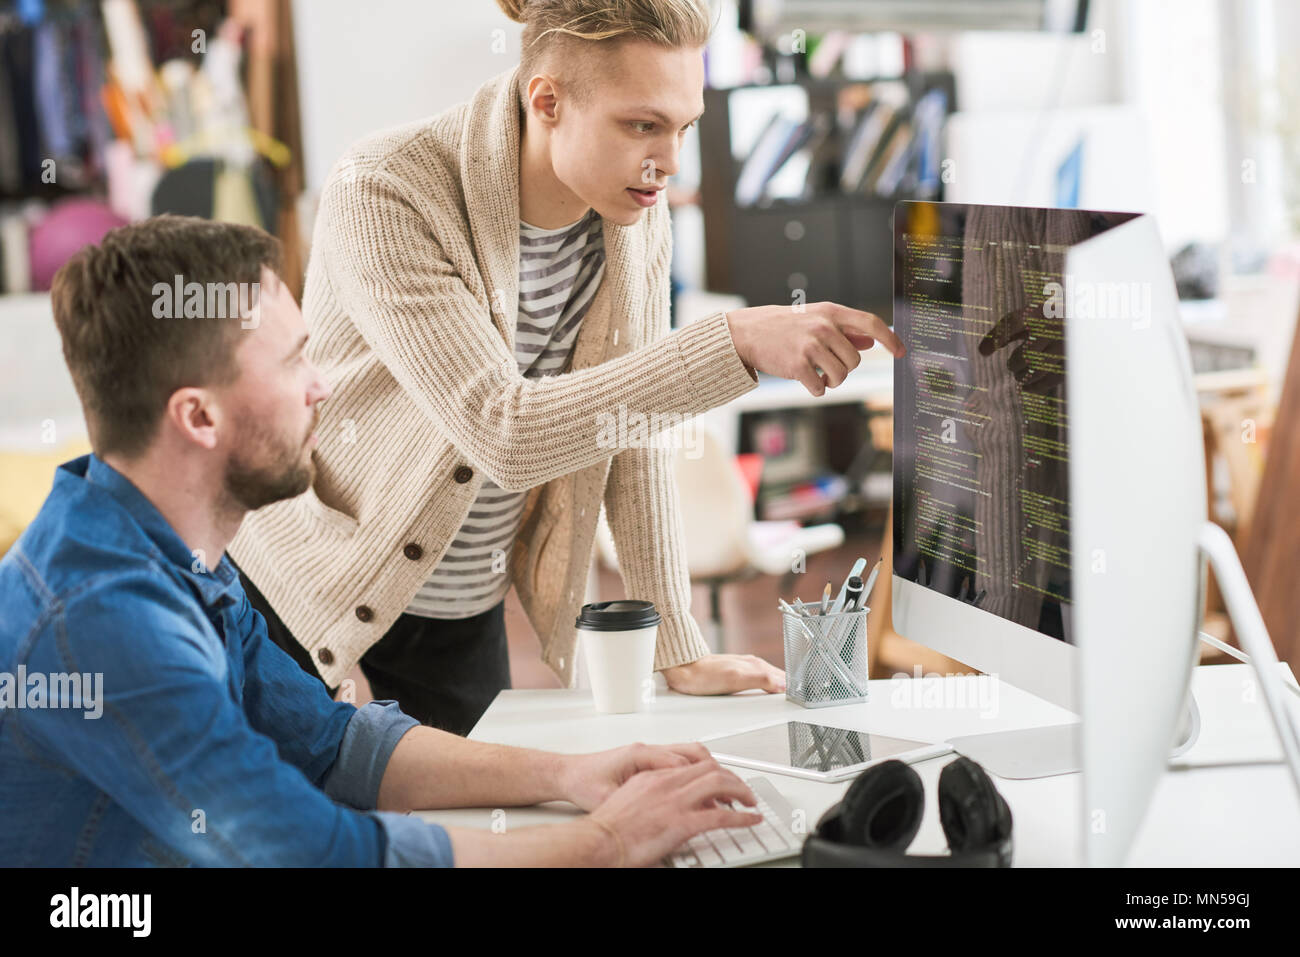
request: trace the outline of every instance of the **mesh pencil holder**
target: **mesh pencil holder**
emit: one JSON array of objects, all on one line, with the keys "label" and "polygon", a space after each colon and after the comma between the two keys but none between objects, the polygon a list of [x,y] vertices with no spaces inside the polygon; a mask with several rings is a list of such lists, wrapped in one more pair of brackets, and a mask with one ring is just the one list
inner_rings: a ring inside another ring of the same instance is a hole
[{"label": "mesh pencil holder", "polygon": [[783,611],[784,658],[787,675],[787,698],[807,708],[826,707],[866,701],[868,696],[867,651],[867,616],[869,608],[835,614],[805,616]]}]

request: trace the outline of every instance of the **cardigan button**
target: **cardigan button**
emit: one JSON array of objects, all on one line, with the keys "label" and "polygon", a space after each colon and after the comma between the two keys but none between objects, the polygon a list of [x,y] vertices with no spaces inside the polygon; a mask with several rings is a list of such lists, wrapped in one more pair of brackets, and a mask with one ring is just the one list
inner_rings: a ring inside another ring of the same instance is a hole
[{"label": "cardigan button", "polygon": [[453,476],[455,481],[460,484],[464,484],[470,481],[473,475],[473,471],[470,467],[462,465],[456,469]]},{"label": "cardigan button", "polygon": [[356,617],[363,622],[368,622],[372,620],[373,616],[373,611],[369,606],[361,605],[356,608],[355,611]]},{"label": "cardigan button", "polygon": [[413,543],[409,543],[403,548],[403,553],[406,558],[412,561],[417,561],[423,556],[423,551],[420,545]]},{"label": "cardigan button", "polygon": [[327,666],[331,665],[334,661],[334,657],[331,651],[327,648],[323,648],[318,651],[317,656],[321,663]]}]

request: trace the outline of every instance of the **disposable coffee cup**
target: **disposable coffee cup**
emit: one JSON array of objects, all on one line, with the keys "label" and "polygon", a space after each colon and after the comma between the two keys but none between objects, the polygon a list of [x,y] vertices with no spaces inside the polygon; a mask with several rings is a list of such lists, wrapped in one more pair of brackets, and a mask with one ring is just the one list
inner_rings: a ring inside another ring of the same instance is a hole
[{"label": "disposable coffee cup", "polygon": [[647,710],[653,697],[653,669],[658,625],[661,619],[652,602],[643,600],[616,600],[583,605],[575,624],[579,632],[596,708],[599,712],[616,714]]}]

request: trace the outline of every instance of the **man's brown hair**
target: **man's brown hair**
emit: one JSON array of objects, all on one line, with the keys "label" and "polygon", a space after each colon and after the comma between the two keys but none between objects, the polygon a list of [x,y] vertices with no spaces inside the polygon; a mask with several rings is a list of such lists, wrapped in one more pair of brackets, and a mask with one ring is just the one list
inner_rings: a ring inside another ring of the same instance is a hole
[{"label": "man's brown hair", "polygon": [[642,40],[667,48],[704,46],[708,42],[712,26],[707,0],[497,0],[498,5],[511,20],[523,24],[519,85],[520,107],[526,110],[528,81],[540,70],[562,64],[570,90],[585,102],[591,99],[596,82],[592,65],[583,53],[592,49],[607,49],[624,40]]},{"label": "man's brown hair", "polygon": [[62,341],[64,357],[83,408],[92,447],[97,455],[112,453],[128,458],[141,454],[152,441],[170,396],[180,387],[229,385],[239,376],[235,355],[242,331],[253,326],[239,306],[256,310],[263,266],[278,274],[282,258],[279,241],[258,228],[166,214],[110,231],[99,244],[84,247],[56,273],[52,285],[52,310]]}]

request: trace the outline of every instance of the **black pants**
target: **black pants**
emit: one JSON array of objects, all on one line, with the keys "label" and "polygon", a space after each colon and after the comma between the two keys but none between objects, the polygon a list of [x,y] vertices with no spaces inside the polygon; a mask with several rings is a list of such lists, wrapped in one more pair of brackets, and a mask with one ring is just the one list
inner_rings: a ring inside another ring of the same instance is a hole
[{"label": "black pants", "polygon": [[[500,691],[511,687],[503,601],[487,611],[465,619],[438,619],[402,614],[380,640],[368,650],[359,663],[376,700],[396,700],[403,711],[421,723],[466,736]],[[265,617],[269,637],[310,675],[324,683],[308,652],[301,646],[250,579],[240,569],[240,580],[252,606]],[[332,697],[338,688],[328,688]]]}]

